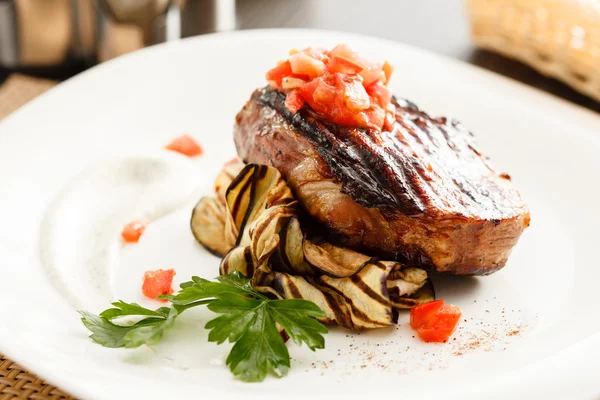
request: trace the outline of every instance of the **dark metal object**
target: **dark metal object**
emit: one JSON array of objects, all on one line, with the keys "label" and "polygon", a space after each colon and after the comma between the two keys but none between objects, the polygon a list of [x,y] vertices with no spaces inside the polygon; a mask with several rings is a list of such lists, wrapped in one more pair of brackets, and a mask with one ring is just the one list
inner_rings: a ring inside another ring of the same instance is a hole
[{"label": "dark metal object", "polygon": [[9,67],[15,67],[18,63],[18,37],[16,15],[16,7],[14,1],[0,0],[0,64]]},{"label": "dark metal object", "polygon": [[208,33],[232,30],[236,28],[235,9],[235,0],[182,0],[174,2],[180,6],[181,24],[181,37],[188,37]]},{"label": "dark metal object", "polygon": [[[71,76],[84,70],[94,64],[96,59],[93,48],[85,43],[94,40],[89,36],[83,37],[87,34],[83,32],[79,18],[87,11],[95,11],[91,9],[84,10],[82,0],[68,0],[71,7],[69,18],[71,34],[72,38],[66,56],[58,62],[54,61],[46,63],[40,63],[36,62],[30,63],[22,61],[24,55],[22,38],[30,35],[20,24],[20,19],[19,0],[0,0],[0,84],[12,71],[52,79],[64,80]],[[41,33],[49,37],[57,33],[51,30],[45,30]],[[94,17],[90,14],[86,15],[88,21]]]},{"label": "dark metal object", "polygon": [[[96,0],[99,7],[101,19],[107,19],[111,22],[121,24],[130,24],[139,27],[143,34],[143,45],[150,45],[158,43],[166,36],[161,30],[155,29],[158,26],[164,29],[164,17],[168,11],[171,1],[169,0],[101,0]],[[105,25],[103,28],[107,29]]]}]

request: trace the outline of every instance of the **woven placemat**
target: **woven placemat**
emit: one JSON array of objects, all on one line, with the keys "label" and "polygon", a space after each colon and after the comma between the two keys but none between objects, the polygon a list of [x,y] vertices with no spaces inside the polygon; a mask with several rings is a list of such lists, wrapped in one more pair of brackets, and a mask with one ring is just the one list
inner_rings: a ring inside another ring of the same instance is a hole
[{"label": "woven placemat", "polygon": [[[0,400],[24,399],[47,400],[54,400],[73,399],[69,395],[21,367],[17,364],[0,354]],[[0,87],[0,120],[8,115],[26,103],[57,84],[53,81],[29,77],[18,74],[12,74]]]},{"label": "woven placemat", "polygon": [[34,78],[19,74],[12,74],[0,87],[0,120],[7,116],[34,98],[56,85],[58,82],[44,79]]},{"label": "woven placemat", "polygon": [[64,400],[73,398],[54,386],[46,382],[25,370],[17,364],[1,355],[0,356],[0,400],[24,399],[47,400]]}]

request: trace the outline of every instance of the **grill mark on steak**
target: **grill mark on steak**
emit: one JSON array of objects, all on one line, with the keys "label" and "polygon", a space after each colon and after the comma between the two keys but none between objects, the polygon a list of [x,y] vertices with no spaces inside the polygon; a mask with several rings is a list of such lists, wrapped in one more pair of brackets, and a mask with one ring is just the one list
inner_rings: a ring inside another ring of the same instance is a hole
[{"label": "grill mark on steak", "polygon": [[[397,119],[396,128],[399,130],[389,136],[392,143],[399,145],[397,138],[408,133],[413,137],[418,138],[418,141],[411,142],[409,137],[406,141],[408,148],[420,149],[425,153],[421,156],[427,159],[428,164],[431,165],[431,172],[438,171],[443,171],[447,169],[447,165],[442,165],[438,160],[448,147],[452,152],[449,157],[455,157],[454,151],[458,147],[452,141],[448,134],[444,135],[441,129],[433,129],[427,125],[419,110],[413,105],[407,109],[403,109],[403,100],[397,102],[401,115]],[[431,190],[429,197],[433,203],[437,203],[448,209],[456,209],[458,214],[467,216],[470,212],[468,202],[453,193],[453,188],[442,181],[437,173],[435,178],[428,175],[429,179],[425,178]],[[438,122],[445,122],[445,119],[439,119]]]},{"label": "grill mark on steak", "polygon": [[479,179],[486,174],[496,174],[482,154],[477,150],[471,133],[463,129],[458,122],[444,118],[433,119],[418,109],[416,105],[405,100],[393,100],[397,108],[396,123],[393,132],[380,132],[373,130],[346,128],[324,122],[310,110],[304,109],[293,115],[285,105],[285,94],[273,89],[267,88],[260,91],[256,99],[259,103],[276,111],[302,135],[313,143],[317,151],[329,166],[332,174],[342,185],[342,192],[348,194],[358,203],[366,207],[376,207],[389,216],[399,211],[410,218],[435,213],[441,208],[453,211],[457,218],[464,217],[496,218],[512,211],[513,204],[505,204],[502,193],[498,196],[488,190],[503,191],[494,181]]},{"label": "grill mark on steak", "polygon": [[314,114],[306,109],[294,114],[289,111],[285,105],[285,94],[269,88],[261,91],[258,100],[262,104],[274,109],[296,128],[301,134],[312,142],[319,153],[330,167],[333,174],[342,184],[342,191],[350,196],[361,205],[368,207],[377,207],[387,213],[396,212],[399,208],[407,215],[421,215],[425,210],[424,205],[414,191],[403,171],[399,170],[400,176],[396,177],[384,169],[388,163],[382,162],[382,158],[390,157],[381,151],[381,147],[370,146],[363,130],[358,130],[331,125],[318,120]]},{"label": "grill mark on steak", "polygon": [[530,221],[529,211],[507,176],[496,172],[485,155],[480,152],[471,133],[455,120],[430,117],[407,100],[393,99],[396,109],[396,122],[392,130],[387,132],[346,128],[326,123],[308,107],[293,115],[285,108],[285,94],[269,88],[257,90],[236,118],[234,135],[238,153],[246,162],[272,165],[279,169],[306,213],[306,220],[333,243],[378,257],[433,268],[438,271],[460,274],[489,274],[504,266],[511,250]]}]

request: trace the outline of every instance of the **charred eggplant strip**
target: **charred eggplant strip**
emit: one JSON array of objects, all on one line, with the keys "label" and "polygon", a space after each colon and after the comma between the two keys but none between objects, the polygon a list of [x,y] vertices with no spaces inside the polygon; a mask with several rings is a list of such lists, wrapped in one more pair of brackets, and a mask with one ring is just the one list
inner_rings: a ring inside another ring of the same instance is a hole
[{"label": "charred eggplant strip", "polygon": [[[327,242],[308,240],[302,230],[298,215],[298,204],[279,172],[273,167],[250,164],[240,169],[238,176],[232,177],[229,170],[222,172],[215,183],[216,199],[203,198],[197,205],[192,216],[192,229],[197,240],[213,253],[224,254],[220,267],[220,274],[229,274],[236,271],[250,278],[254,289],[269,296],[286,299],[293,298],[311,300],[325,312],[326,316],[320,320],[324,323],[334,323],[353,330],[370,329],[388,326],[395,322],[395,309],[408,308],[435,299],[433,289],[425,270],[409,267],[393,261],[382,261],[346,248],[335,246]],[[229,181],[226,191],[222,185]]]},{"label": "charred eggplant strip", "polygon": [[206,197],[201,199],[195,207],[192,213],[190,224],[192,232],[197,241],[204,246],[207,250],[216,255],[222,257],[232,249],[233,245],[226,240],[225,233],[226,209],[225,204],[214,198],[208,198]]}]

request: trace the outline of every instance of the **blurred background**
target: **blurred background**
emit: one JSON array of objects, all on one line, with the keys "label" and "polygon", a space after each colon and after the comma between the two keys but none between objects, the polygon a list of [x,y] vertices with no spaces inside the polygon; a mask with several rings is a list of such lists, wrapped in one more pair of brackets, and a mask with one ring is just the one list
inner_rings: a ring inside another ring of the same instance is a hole
[{"label": "blurred background", "polygon": [[600,110],[600,0],[288,0],[0,0],[0,106],[7,113],[37,93],[94,65],[134,50],[171,40],[214,32],[264,28],[318,28],[353,32],[395,40],[468,62],[507,76],[593,110]]}]

